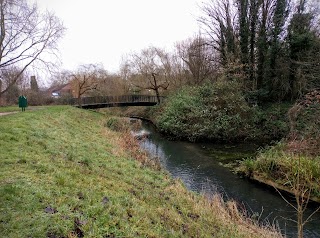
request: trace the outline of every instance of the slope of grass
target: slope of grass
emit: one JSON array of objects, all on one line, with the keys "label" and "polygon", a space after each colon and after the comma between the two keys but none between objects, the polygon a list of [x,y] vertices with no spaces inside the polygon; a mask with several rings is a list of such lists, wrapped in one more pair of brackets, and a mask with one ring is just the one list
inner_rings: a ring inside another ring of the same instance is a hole
[{"label": "slope of grass", "polygon": [[0,113],[5,112],[9,112],[20,111],[18,110],[22,111],[21,110],[18,106],[7,106],[3,107],[5,106],[0,106]]},{"label": "slope of grass", "polygon": [[[16,106],[0,106],[0,113],[11,112],[21,112],[21,108],[18,107],[18,105]],[[29,110],[40,110],[46,107],[44,106],[29,106],[25,109],[28,111]]]},{"label": "slope of grass", "polygon": [[294,193],[295,186],[292,185],[296,183],[298,173],[299,175],[300,183],[304,185],[306,189],[310,190],[312,200],[320,202],[320,156],[312,156],[292,154],[287,151],[287,145],[283,142],[279,142],[278,144],[259,153],[256,159],[248,159],[244,160],[238,170],[243,173],[252,178],[257,177],[262,180],[274,182],[280,188],[288,191]]},{"label": "slope of grass", "polygon": [[174,180],[164,172],[154,170],[131,158],[129,153],[122,148],[123,141],[120,133],[110,131],[104,126],[106,118],[99,114],[69,107],[52,107],[42,110],[32,111],[0,117],[0,237],[262,237],[280,237],[277,233],[258,227],[242,216],[232,202],[225,204],[218,198],[209,200],[204,197],[187,191],[180,182]]}]

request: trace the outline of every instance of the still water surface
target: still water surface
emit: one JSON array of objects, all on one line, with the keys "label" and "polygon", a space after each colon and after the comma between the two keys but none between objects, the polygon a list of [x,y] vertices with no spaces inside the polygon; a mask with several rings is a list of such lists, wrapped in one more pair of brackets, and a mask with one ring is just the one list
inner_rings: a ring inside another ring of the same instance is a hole
[{"label": "still water surface", "polygon": [[[199,144],[177,141],[170,141],[159,134],[151,124],[143,121],[143,129],[150,133],[150,137],[141,142],[142,147],[154,156],[158,157],[163,167],[175,178],[180,178],[188,189],[198,192],[205,192],[210,194],[219,193],[223,194],[224,198],[236,200],[239,204],[245,207],[251,215],[257,217],[262,224],[274,224],[281,229],[281,232],[288,237],[296,237],[296,225],[287,219],[295,219],[295,212],[273,189],[269,189],[241,178],[233,173],[227,168],[223,167],[218,160],[208,153],[208,147],[211,151],[218,150],[230,150],[231,148],[204,143]],[[320,238],[320,214],[319,211],[305,227],[305,237],[309,238]],[[244,149],[255,149],[250,145],[243,145],[238,147],[232,147],[232,150],[243,152]],[[307,215],[311,213],[315,207],[306,210]]]}]

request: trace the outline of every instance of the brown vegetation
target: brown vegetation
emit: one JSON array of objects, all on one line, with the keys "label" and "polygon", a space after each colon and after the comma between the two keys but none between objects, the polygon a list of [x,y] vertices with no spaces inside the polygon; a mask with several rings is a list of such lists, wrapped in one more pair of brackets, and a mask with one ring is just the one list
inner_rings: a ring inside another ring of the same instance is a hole
[{"label": "brown vegetation", "polygon": [[292,152],[296,154],[302,154],[307,155],[316,156],[320,155],[320,140],[319,142],[320,124],[319,120],[320,114],[320,90],[314,90],[308,93],[300,100],[289,110],[290,134],[288,138],[287,147],[288,152]]}]

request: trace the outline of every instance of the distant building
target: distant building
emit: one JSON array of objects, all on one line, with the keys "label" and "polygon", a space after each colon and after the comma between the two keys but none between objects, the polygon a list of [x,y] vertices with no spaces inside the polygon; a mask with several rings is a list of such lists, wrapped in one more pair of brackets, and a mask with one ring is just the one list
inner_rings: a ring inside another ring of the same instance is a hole
[{"label": "distant building", "polygon": [[51,87],[47,90],[47,92],[51,97],[55,98],[59,98],[65,96],[72,96],[73,93],[72,92],[71,84],[69,83],[65,84]]}]

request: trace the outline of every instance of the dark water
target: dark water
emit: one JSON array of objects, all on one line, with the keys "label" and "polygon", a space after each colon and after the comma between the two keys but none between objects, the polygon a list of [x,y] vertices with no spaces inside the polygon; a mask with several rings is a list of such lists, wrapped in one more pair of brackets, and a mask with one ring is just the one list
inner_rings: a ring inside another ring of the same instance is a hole
[{"label": "dark water", "polygon": [[[185,142],[173,141],[169,141],[156,132],[153,126],[147,123],[143,122],[143,129],[151,133],[150,137],[141,142],[142,147],[154,156],[158,156],[164,168],[171,173],[173,177],[180,178],[189,189],[198,192],[205,192],[211,194],[218,192],[222,193],[225,198],[235,200],[263,224],[271,224],[275,225],[280,229],[282,233],[288,237],[296,237],[296,224],[287,219],[295,219],[295,210],[289,205],[271,188],[269,189],[241,178],[233,173],[227,168],[223,167],[216,158],[206,150],[209,146],[211,151],[217,150],[219,153],[224,150],[228,152],[231,148],[234,152],[255,149],[250,145],[243,145],[239,147],[226,148],[226,147],[207,144],[197,144]],[[320,237],[320,213],[318,212],[309,223],[305,224],[305,237],[311,238]],[[307,215],[312,213],[316,207],[309,207],[306,213]]]}]

